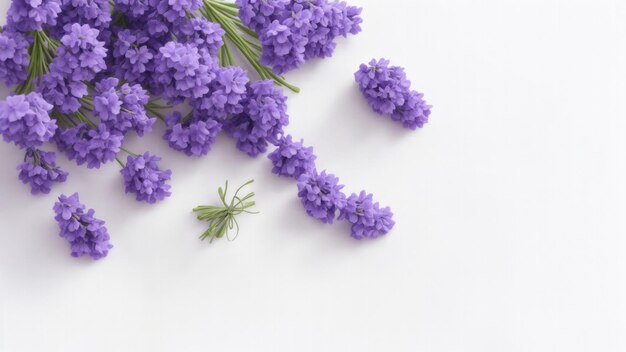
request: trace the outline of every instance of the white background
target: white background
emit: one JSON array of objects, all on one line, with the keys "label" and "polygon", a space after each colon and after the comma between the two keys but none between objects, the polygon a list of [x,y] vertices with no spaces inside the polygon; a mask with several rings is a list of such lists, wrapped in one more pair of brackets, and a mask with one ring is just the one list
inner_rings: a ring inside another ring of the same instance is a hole
[{"label": "white background", "polygon": [[[302,88],[302,94],[289,94],[290,133],[315,147],[319,166],[338,175],[348,191],[367,190],[396,213],[397,226],[387,238],[361,242],[351,240],[346,224],[322,225],[306,215],[297,200],[295,182],[273,176],[266,158],[253,160],[236,151],[232,140],[220,138],[207,158],[191,159],[169,149],[160,138],[162,127],[146,138],[127,141],[134,151],[149,150],[165,157],[161,165],[173,169],[173,197],[155,206],[140,204],[124,192],[118,166],[113,162],[96,171],[77,166],[62,157],[60,162],[72,175],[48,196],[31,196],[14,169],[23,156],[15,146],[1,143],[0,153],[0,351],[442,351],[626,351],[626,215],[626,110],[623,103],[626,92],[626,2],[619,0],[557,0],[409,1],[351,0],[364,8],[363,33],[340,41],[334,58],[311,63],[287,77]],[[360,63],[382,55],[405,67],[414,85],[434,106],[431,122],[423,129],[413,133],[369,111],[351,76]],[[58,236],[51,208],[58,194],[76,192],[108,225],[114,247],[105,261],[70,258],[68,244]],[[210,245],[196,238],[205,228],[190,213],[192,206],[217,202],[216,189],[226,179],[239,183],[254,177],[260,216],[241,216],[242,231],[236,242],[218,241]],[[2,0],[3,14],[9,1]]]}]

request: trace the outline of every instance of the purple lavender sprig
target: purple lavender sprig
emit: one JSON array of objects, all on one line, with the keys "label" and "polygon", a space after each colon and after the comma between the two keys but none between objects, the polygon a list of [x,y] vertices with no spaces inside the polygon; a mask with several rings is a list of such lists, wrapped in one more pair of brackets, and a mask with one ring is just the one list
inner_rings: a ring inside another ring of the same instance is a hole
[{"label": "purple lavender sprig", "polygon": [[161,170],[158,166],[157,162],[162,159],[147,152],[142,155],[128,155],[126,163],[120,171],[124,179],[126,193],[134,193],[137,201],[143,201],[152,204],[165,199],[171,195],[170,187],[167,183],[171,177],[171,170]]},{"label": "purple lavender sprig", "polygon": [[55,153],[42,151],[37,149],[28,148],[26,152],[23,163],[19,164],[17,168],[19,172],[19,178],[24,184],[28,184],[31,189],[31,193],[34,195],[41,193],[46,194],[50,193],[53,183],[61,183],[66,181],[68,174],[56,165],[56,158]]},{"label": "purple lavender sprig", "polygon": [[71,255],[74,257],[80,257],[84,255],[89,255],[92,259],[97,260],[106,257],[112,246],[109,242],[110,238],[106,227],[104,226],[105,222],[94,217],[95,211],[92,209],[87,210],[85,206],[80,202],[78,192],[70,196],[61,195],[58,199],[53,208],[56,220],[60,229],[59,235],[67,240],[71,247]]},{"label": "purple lavender sprig", "polygon": [[379,114],[388,115],[395,121],[402,123],[404,127],[413,130],[417,128],[422,128],[428,121],[431,111],[431,106],[426,103],[423,99],[423,94],[411,89],[411,83],[407,78],[403,68],[396,66],[390,66],[388,60],[384,59],[377,60],[373,59],[368,65],[362,64],[359,69],[355,74],[355,79],[363,95],[372,109]]},{"label": "purple lavender sprig", "polygon": [[395,224],[392,218],[393,214],[389,207],[381,208],[378,202],[373,202],[373,195],[363,191],[358,194],[353,194],[348,197],[345,204],[340,210],[340,214],[338,220],[345,220],[352,224],[351,229],[351,236],[358,240],[366,238],[375,238],[386,234],[392,229]]},{"label": "purple lavender sprig", "polygon": [[338,184],[339,179],[332,174],[328,174],[324,171],[318,173],[315,169],[301,175],[298,180],[298,196],[307,213],[311,216],[325,223],[331,223],[335,220],[337,211],[345,206],[346,199],[345,195],[340,191],[344,186]]}]

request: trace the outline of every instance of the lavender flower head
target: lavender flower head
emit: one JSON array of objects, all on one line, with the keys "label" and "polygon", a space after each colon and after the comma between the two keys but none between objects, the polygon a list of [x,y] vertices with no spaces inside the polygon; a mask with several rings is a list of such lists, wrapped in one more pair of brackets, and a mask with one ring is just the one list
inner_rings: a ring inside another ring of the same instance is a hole
[{"label": "lavender flower head", "polygon": [[428,120],[432,108],[423,99],[423,94],[415,91],[411,89],[411,83],[407,78],[403,68],[396,66],[389,66],[389,61],[385,59],[376,60],[374,59],[367,65],[363,63],[355,74],[355,78],[363,95],[367,100],[371,108],[376,112],[380,114],[390,115],[393,120],[402,123],[405,128],[412,129],[421,128]]},{"label": "lavender flower head", "polygon": [[7,26],[12,29],[22,32],[39,31],[43,30],[45,26],[51,26],[55,25],[57,16],[61,10],[60,4],[60,0],[13,0],[7,14]]},{"label": "lavender flower head", "polygon": [[109,27],[111,20],[111,9],[108,0],[60,0],[61,11],[58,16],[56,25],[53,29],[53,33],[59,37],[64,34],[64,26],[75,23],[81,24],[85,24],[100,31],[101,32]]},{"label": "lavender flower head", "polygon": [[77,192],[70,196],[61,195],[58,199],[53,208],[55,214],[55,219],[59,225],[60,231],[59,235],[67,240],[71,247],[71,255],[74,257],[80,257],[84,255],[89,255],[92,259],[97,260],[106,257],[112,246],[109,242],[110,238],[106,227],[104,226],[105,222],[94,217],[95,213],[93,209],[86,210],[85,205],[81,204]]},{"label": "lavender flower head", "polygon": [[209,92],[209,84],[216,76],[214,71],[217,66],[214,60],[206,50],[199,49],[192,44],[183,44],[175,42],[169,42],[159,49],[159,53],[155,58],[155,71],[156,79],[160,86],[159,94],[173,104],[178,104],[188,98],[199,98]]},{"label": "lavender flower head", "polygon": [[27,77],[27,70],[29,63],[29,57],[28,50],[29,44],[28,42],[22,33],[5,30],[0,32],[0,79],[6,86],[24,82]]},{"label": "lavender flower head", "polygon": [[378,202],[374,203],[372,194],[361,191],[360,194],[353,194],[348,197],[345,205],[340,210],[339,220],[345,219],[352,224],[351,231],[351,236],[358,240],[366,238],[375,238],[388,233],[393,227],[395,223],[392,218],[393,214],[388,207],[381,209]]},{"label": "lavender flower head", "polygon": [[19,164],[17,168],[19,172],[19,179],[25,184],[29,184],[31,188],[31,193],[35,195],[40,193],[47,194],[49,193],[54,182],[65,182],[67,178],[68,174],[57,166],[55,161],[56,157],[54,153],[29,148],[26,153],[23,163]]},{"label": "lavender flower head", "polygon": [[81,98],[89,94],[86,84],[81,81],[75,81],[65,76],[62,72],[58,72],[58,70],[52,69],[51,71],[43,75],[41,82],[36,91],[40,93],[46,101],[52,104],[60,113],[69,114],[76,112],[81,106]]},{"label": "lavender flower head", "polygon": [[190,100],[191,106],[214,119],[222,120],[230,115],[242,113],[244,108],[242,104],[246,96],[247,88],[247,84],[249,81],[246,71],[236,66],[218,68],[215,72],[217,77],[210,83],[208,93],[197,99]]},{"label": "lavender flower head", "polygon": [[77,164],[81,165],[86,163],[88,168],[98,168],[103,164],[114,160],[122,144],[123,136],[118,133],[109,131],[105,125],[101,124],[97,127],[90,128],[84,124],[79,124],[78,126],[62,131],[56,138],[58,148],[67,155],[70,160],[76,160]]},{"label": "lavender flower head", "polygon": [[275,86],[271,80],[265,80],[250,83],[247,90],[247,96],[243,103],[243,112],[227,120],[224,125],[224,130],[233,138],[237,139],[237,148],[253,157],[266,151],[268,143],[276,144],[283,133],[283,127],[287,125],[289,121],[287,113],[286,98],[281,89]]},{"label": "lavender flower head", "polygon": [[203,17],[199,17],[190,19],[184,18],[178,21],[173,28],[177,40],[182,43],[189,43],[207,50],[211,56],[217,56],[223,44],[223,37],[225,32],[219,24],[212,22]]},{"label": "lavender flower head", "polygon": [[95,116],[99,117],[109,130],[122,135],[126,133],[130,130],[134,130],[139,136],[151,131],[156,118],[149,118],[146,113],[145,106],[149,102],[149,97],[146,91],[139,85],[130,85],[126,83],[118,87],[119,79],[110,77],[103,79],[96,83],[96,93],[93,98],[93,111]]},{"label": "lavender flower head", "polygon": [[258,33],[268,26],[274,19],[284,16],[285,11],[288,6],[289,2],[288,0],[236,0],[235,2],[239,10],[239,17],[246,26]]},{"label": "lavender flower head", "polygon": [[10,96],[4,101],[0,102],[0,133],[6,142],[12,142],[21,148],[35,148],[50,140],[57,128],[56,121],[50,119],[49,113],[53,107],[43,99],[39,93],[32,92],[26,95],[16,95]]},{"label": "lavender flower head", "polygon": [[311,216],[325,223],[332,223],[335,219],[337,210],[344,207],[346,200],[345,195],[340,191],[344,186],[338,184],[339,179],[332,174],[328,174],[324,170],[319,175],[315,169],[303,174],[298,178],[298,195],[307,213]]},{"label": "lavender flower head", "polygon": [[75,23],[65,27],[66,33],[61,39],[62,45],[57,49],[58,55],[50,66],[50,71],[57,71],[73,81],[90,81],[100,72],[106,69],[105,59],[107,52],[103,41],[98,40],[99,31],[87,25],[82,25]]},{"label": "lavender flower head", "polygon": [[313,147],[305,147],[302,140],[299,142],[293,142],[291,134],[279,139],[278,148],[268,155],[268,158],[272,161],[273,165],[272,173],[280,176],[291,177],[297,179],[303,174],[312,171],[315,167],[315,161],[316,157],[313,153]]},{"label": "lavender flower head", "polygon": [[362,21],[360,17],[361,9],[357,7],[349,6],[343,1],[311,0],[236,0],[239,10],[239,16],[243,23],[255,31],[263,45],[261,63],[271,66],[275,73],[284,73],[297,67],[312,58],[318,57],[322,58],[331,56],[336,46],[335,37],[360,33],[360,25]]},{"label": "lavender flower head", "polygon": [[171,195],[170,190],[170,186],[166,183],[171,177],[171,170],[160,170],[156,163],[162,159],[147,152],[142,155],[134,156],[129,154],[125,167],[121,170],[124,180],[126,193],[135,193],[137,201],[145,201],[152,204],[162,200]]},{"label": "lavender flower head", "polygon": [[179,112],[174,112],[166,117],[166,123],[168,127],[164,137],[168,142],[170,147],[176,150],[184,152],[188,156],[199,156],[206,155],[215,141],[217,134],[222,130],[222,123],[212,118],[202,116],[200,112],[196,110],[190,115],[183,118]]},{"label": "lavender flower head", "polygon": [[132,84],[140,84],[144,87],[150,90],[156,85],[156,79],[154,76],[155,64],[154,59],[158,54],[160,48],[165,44],[160,39],[151,34],[145,29],[121,29],[115,28],[116,40],[111,43],[112,53],[109,58],[109,70],[111,74]]}]

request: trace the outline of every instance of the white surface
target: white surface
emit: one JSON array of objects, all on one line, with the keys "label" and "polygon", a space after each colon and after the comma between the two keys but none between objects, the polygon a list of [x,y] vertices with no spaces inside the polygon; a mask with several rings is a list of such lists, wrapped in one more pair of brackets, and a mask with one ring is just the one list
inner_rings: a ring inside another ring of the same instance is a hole
[{"label": "white surface", "polygon": [[[148,149],[164,157],[163,166],[174,169],[173,197],[156,206],[143,205],[124,195],[117,165],[112,163],[97,171],[80,168],[62,158],[61,163],[72,175],[49,196],[32,197],[16,177],[14,166],[23,158],[14,146],[0,143],[0,296],[0,351],[442,351],[626,351],[625,190],[626,113],[623,102],[626,91],[626,3],[620,0],[447,1],[351,0],[364,6],[364,33],[340,42],[334,58],[313,62],[287,77],[302,88],[302,94],[290,96],[291,133],[316,148],[319,166],[337,174],[350,192],[367,189],[396,213],[397,227],[386,239],[358,242],[349,239],[347,225],[323,225],[306,216],[296,198],[295,183],[272,176],[267,159],[251,160],[236,151],[231,141],[222,137],[208,156],[197,161],[169,150],[160,138],[161,128],[147,138],[129,141],[134,150]],[[382,55],[405,67],[414,84],[434,106],[431,124],[414,134],[369,111],[351,78],[359,63]],[[51,208],[57,194],[75,192],[107,222],[115,246],[107,259],[97,262],[70,258],[67,244],[58,236]],[[255,177],[260,216],[241,216],[242,233],[235,242],[202,243],[197,238],[204,228],[189,212],[194,205],[216,201],[216,189],[226,178],[236,183]]]}]

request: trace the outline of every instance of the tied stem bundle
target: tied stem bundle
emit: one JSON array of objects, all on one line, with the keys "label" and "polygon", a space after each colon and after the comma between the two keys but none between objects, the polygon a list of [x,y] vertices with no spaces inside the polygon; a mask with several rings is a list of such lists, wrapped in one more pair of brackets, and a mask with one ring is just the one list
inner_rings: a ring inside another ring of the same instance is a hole
[{"label": "tied stem bundle", "polygon": [[[254,214],[258,214],[258,212],[250,211],[249,208],[253,207],[256,203],[251,200],[254,196],[254,192],[249,193],[241,198],[238,193],[246,186],[254,182],[254,180],[250,180],[238,188],[229,202],[226,199],[228,188],[228,181],[225,182],[225,188],[219,187],[218,190],[219,197],[221,201],[222,205],[199,206],[193,209],[193,212],[197,214],[197,220],[206,221],[210,224],[208,228],[200,237],[201,241],[210,238],[210,244],[216,238],[221,238],[226,236],[229,241],[235,240],[239,233],[240,228],[235,216],[243,213]],[[231,239],[228,235],[229,231],[236,227],[236,235]]]}]

